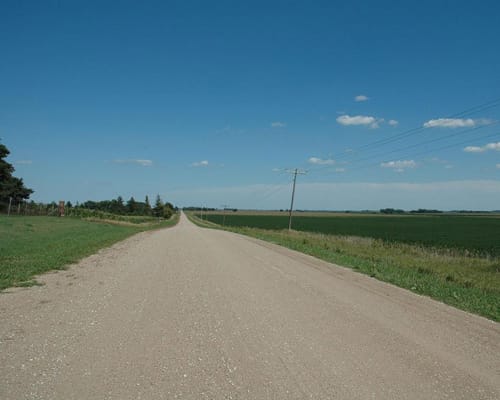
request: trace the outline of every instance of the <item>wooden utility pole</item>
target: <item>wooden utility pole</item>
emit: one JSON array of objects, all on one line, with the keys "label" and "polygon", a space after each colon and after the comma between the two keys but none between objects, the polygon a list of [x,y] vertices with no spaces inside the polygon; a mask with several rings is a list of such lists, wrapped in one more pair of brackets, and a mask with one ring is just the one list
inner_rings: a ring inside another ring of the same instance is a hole
[{"label": "wooden utility pole", "polygon": [[291,199],[291,203],[289,211],[289,219],[288,230],[290,231],[292,228],[292,216],[294,201],[295,192],[297,175],[300,174],[306,174],[306,171],[298,170],[296,167],[292,172],[294,176],[293,183],[292,195]]},{"label": "wooden utility pole", "polygon": [[225,226],[226,215],[226,211],[227,207],[230,207],[227,205],[223,205],[220,207],[223,207],[223,222],[222,226]]}]

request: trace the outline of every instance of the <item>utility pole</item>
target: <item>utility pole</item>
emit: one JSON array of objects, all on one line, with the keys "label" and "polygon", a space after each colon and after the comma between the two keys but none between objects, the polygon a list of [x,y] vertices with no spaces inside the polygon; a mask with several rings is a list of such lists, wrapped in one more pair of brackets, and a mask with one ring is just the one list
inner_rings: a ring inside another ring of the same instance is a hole
[{"label": "utility pole", "polygon": [[288,230],[290,231],[292,227],[292,216],[294,200],[296,184],[297,175],[300,174],[306,174],[306,171],[300,170],[299,171],[296,167],[293,171],[288,171],[293,173],[294,177],[293,182],[293,187],[292,192],[291,203],[289,211],[289,219]]},{"label": "utility pole", "polygon": [[225,226],[226,212],[226,208],[230,206],[227,205],[223,205],[221,206],[223,209],[223,222],[222,226]]}]

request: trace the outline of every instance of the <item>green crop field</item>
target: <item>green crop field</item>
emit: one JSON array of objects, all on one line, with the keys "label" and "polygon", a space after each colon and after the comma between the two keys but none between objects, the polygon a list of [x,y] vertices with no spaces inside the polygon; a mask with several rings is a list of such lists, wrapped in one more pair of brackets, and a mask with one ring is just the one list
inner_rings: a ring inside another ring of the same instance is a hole
[{"label": "green crop field", "polygon": [[141,224],[98,222],[92,222],[77,218],[13,216],[9,217],[0,216],[0,290],[13,286],[27,286],[35,284],[34,276],[47,271],[57,269],[64,269],[65,266],[136,233],[149,229],[171,225],[176,222],[177,217],[163,223]]},{"label": "green crop field", "polygon": [[[461,249],[477,254],[496,256],[500,256],[500,220],[499,216],[477,215],[449,215],[451,214],[390,216],[376,215],[348,215],[344,214],[337,216],[331,214],[314,216],[303,216],[299,214],[293,217],[293,230],[339,235],[370,237],[390,242],[398,242],[445,248]],[[228,212],[225,217],[221,214],[210,214],[203,216],[210,221],[221,225],[224,217],[226,226],[256,228],[276,230],[286,229],[288,225],[288,215],[250,215]]]}]

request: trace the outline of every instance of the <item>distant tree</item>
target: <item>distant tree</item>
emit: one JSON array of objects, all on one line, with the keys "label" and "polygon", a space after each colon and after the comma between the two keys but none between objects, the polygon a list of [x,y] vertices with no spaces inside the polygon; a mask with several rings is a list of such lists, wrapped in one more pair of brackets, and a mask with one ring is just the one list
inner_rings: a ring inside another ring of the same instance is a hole
[{"label": "distant tree", "polygon": [[144,211],[144,215],[151,215],[151,207],[148,195],[146,195],[145,198],[144,205],[145,203]]},{"label": "distant tree", "polygon": [[173,215],[175,211],[174,207],[170,202],[166,202],[163,207],[163,217],[167,219],[168,219]]},{"label": "distant tree", "polygon": [[72,203],[70,202],[72,201],[67,201],[65,205],[65,208],[69,209],[73,207]]},{"label": "distant tree", "polygon": [[380,213],[385,214],[401,214],[405,213],[405,211],[401,209],[387,208],[380,210]]},{"label": "distant tree", "polygon": [[127,211],[127,213],[133,215],[137,213],[137,203],[133,197],[131,197],[127,203],[126,207]]},{"label": "distant tree", "polygon": [[111,200],[109,207],[109,211],[112,213],[117,214],[125,214],[126,210],[126,208],[124,204],[122,196],[118,196],[116,200]]},{"label": "distant tree", "polygon": [[159,194],[158,194],[155,201],[155,205],[153,209],[153,214],[157,217],[163,217],[164,210],[163,209],[164,205]]},{"label": "distant tree", "polygon": [[33,190],[25,187],[22,178],[13,177],[14,167],[4,159],[11,153],[6,146],[0,143],[0,203],[8,203],[11,197],[15,204],[28,199],[33,192]]}]

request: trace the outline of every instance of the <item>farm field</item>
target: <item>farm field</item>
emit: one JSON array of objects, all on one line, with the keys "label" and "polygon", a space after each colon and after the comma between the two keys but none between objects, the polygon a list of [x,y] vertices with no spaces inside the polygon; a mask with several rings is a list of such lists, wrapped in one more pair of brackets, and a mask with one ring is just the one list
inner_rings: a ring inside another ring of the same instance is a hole
[{"label": "farm field", "polygon": [[94,253],[100,249],[111,245],[136,233],[150,229],[172,225],[177,221],[178,216],[162,223],[136,224],[121,222],[94,222],[76,218],[13,216],[0,216],[0,290],[13,286],[30,286],[36,283],[34,276],[50,270],[63,269],[69,264]]},{"label": "farm field", "polygon": [[[390,242],[398,242],[444,248],[458,249],[480,255],[500,256],[500,218],[496,215],[458,215],[454,214],[420,215],[387,215],[343,214],[319,213],[315,215],[310,213],[303,215],[299,213],[293,216],[293,230],[338,235],[369,237]],[[225,226],[255,228],[275,230],[288,229],[288,217],[284,212],[280,215],[276,213],[253,214],[227,212],[225,216],[221,213],[209,213],[202,216],[209,221],[221,225],[225,219]]]}]

